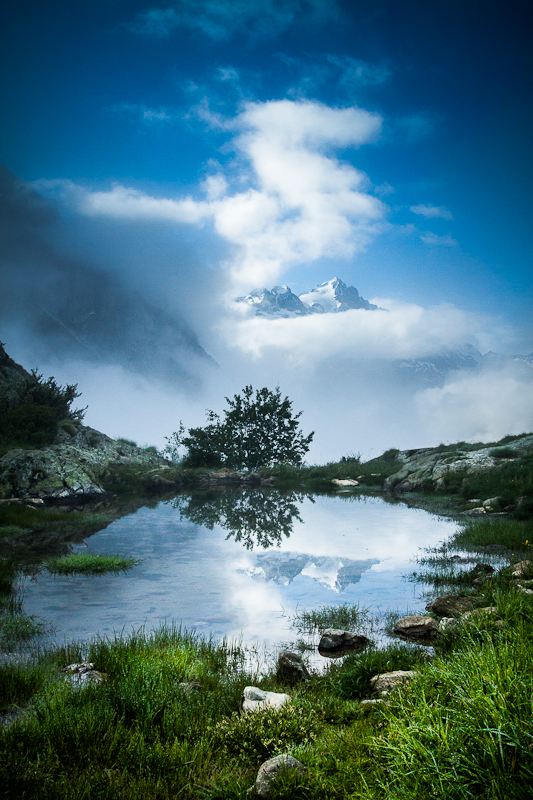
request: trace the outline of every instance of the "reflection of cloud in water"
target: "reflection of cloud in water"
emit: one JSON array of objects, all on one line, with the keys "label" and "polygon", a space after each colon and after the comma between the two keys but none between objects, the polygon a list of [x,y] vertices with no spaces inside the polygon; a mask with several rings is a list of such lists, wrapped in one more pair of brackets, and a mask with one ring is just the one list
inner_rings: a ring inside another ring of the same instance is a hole
[{"label": "reflection of cloud in water", "polygon": [[257,554],[254,565],[245,570],[238,570],[238,572],[247,574],[254,579],[272,581],[280,585],[289,585],[299,575],[309,577],[321,585],[336,592],[342,592],[348,585],[357,583],[361,579],[362,573],[371,568],[372,565],[378,563],[378,559],[354,560],[345,558],[325,556],[314,556],[310,554],[278,551]]}]

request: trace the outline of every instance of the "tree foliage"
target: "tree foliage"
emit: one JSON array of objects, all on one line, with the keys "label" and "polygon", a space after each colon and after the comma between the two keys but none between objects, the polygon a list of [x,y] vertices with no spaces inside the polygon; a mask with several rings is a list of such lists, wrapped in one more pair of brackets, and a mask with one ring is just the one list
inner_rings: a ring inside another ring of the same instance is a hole
[{"label": "tree foliage", "polygon": [[191,428],[186,436],[182,422],[179,430],[167,438],[168,445],[165,451],[175,458],[181,446],[187,449],[184,464],[190,467],[221,467],[254,470],[267,465],[285,462],[299,465],[308,451],[315,432],[304,436],[298,424],[302,412],[293,414],[292,403],[287,397],[282,398],[279,386],[273,391],[265,387],[254,392],[252,385],[247,385],[240,394],[235,394],[233,398],[225,398],[228,405],[223,420],[212,411],[207,411],[207,425],[202,428]]},{"label": "tree foliage", "polygon": [[57,434],[59,422],[65,420],[80,422],[83,418],[86,409],[73,410],[71,406],[74,400],[80,396],[76,384],[59,385],[53,377],[45,379],[33,369],[31,376],[17,394],[11,397],[5,396],[0,397],[0,450],[6,450],[15,447],[41,447],[51,443]]}]

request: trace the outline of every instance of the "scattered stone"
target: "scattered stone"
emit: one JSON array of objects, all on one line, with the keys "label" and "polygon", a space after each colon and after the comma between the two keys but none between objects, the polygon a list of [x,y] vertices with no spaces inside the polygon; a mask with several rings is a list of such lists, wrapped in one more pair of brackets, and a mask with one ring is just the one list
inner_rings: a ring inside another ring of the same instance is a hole
[{"label": "scattered stone", "polygon": [[203,687],[201,683],[197,681],[193,681],[189,682],[181,682],[178,684],[184,695],[188,697],[195,693],[199,692]]},{"label": "scattered stone", "polygon": [[494,605],[490,607],[486,607],[474,609],[463,614],[463,620],[470,620],[481,617],[486,616],[497,616],[497,609]]},{"label": "scattered stone", "polygon": [[525,586],[519,584],[519,585],[515,588],[523,594],[530,596],[533,595],[533,590],[525,587]]},{"label": "scattered stone", "polygon": [[382,698],[388,697],[391,692],[413,678],[416,674],[416,672],[412,670],[407,671],[400,670],[378,675],[371,678],[370,683],[373,689],[376,693],[380,694]]},{"label": "scattered stone", "polygon": [[165,478],[159,474],[155,474],[147,477],[147,478],[141,481],[146,487],[148,489],[154,491],[170,491],[180,487],[180,484]]},{"label": "scattered stone", "polygon": [[438,626],[441,633],[449,629],[452,629],[457,626],[458,622],[457,618],[453,617],[443,617],[439,622]]},{"label": "scattered stone", "polygon": [[481,504],[486,510],[497,511],[501,510],[501,505],[502,497],[494,497],[486,500]]},{"label": "scattered stone", "polygon": [[92,662],[72,663],[61,670],[66,673],[66,677],[72,685],[78,688],[93,683],[99,684],[104,682],[107,678],[107,674],[95,670]]},{"label": "scattered stone", "polygon": [[279,653],[277,667],[278,675],[283,679],[289,682],[303,681],[308,680],[310,676],[306,666],[301,656],[293,652],[285,650]]},{"label": "scattered stone", "polygon": [[495,569],[489,564],[481,562],[478,562],[474,567],[474,571],[481,573],[489,573],[491,574],[495,572]]},{"label": "scattered stone", "polygon": [[439,626],[437,621],[431,616],[423,616],[411,615],[399,619],[395,624],[393,631],[394,633],[411,639],[424,640],[430,640],[436,637],[439,632]]},{"label": "scattered stone", "polygon": [[244,688],[242,709],[246,713],[254,712],[268,707],[276,709],[280,709],[284,705],[291,700],[289,694],[265,691],[257,687],[249,686]]},{"label": "scattered stone", "polygon": [[386,704],[386,701],[382,698],[378,698],[376,699],[365,699],[361,701],[361,705],[363,706],[382,705]]},{"label": "scattered stone", "polygon": [[304,774],[308,769],[298,760],[288,754],[281,754],[264,762],[259,769],[254,786],[249,791],[249,793],[255,792],[258,797],[267,798],[271,796],[272,787],[271,785],[274,779],[283,771],[297,771],[298,774]]},{"label": "scattered stone", "polygon": [[480,498],[475,498],[477,499],[471,499],[466,501],[469,505],[473,505],[474,506],[478,505],[482,502]]},{"label": "scattered stone", "polygon": [[437,598],[426,605],[426,610],[432,612],[441,617],[457,617],[474,608],[474,603],[470,598],[452,595],[448,595]]},{"label": "scattered stone", "polygon": [[533,586],[533,579],[527,580],[518,579],[514,579],[510,581],[511,584],[516,586],[520,585],[525,588],[532,588]]},{"label": "scattered stone", "polygon": [[333,478],[332,483],[338,486],[345,487],[354,486],[358,486],[359,484],[358,480],[352,479],[334,479]]},{"label": "scattered stone", "polygon": [[524,577],[529,570],[531,564],[531,560],[524,560],[511,565],[512,570],[512,578],[520,578]]},{"label": "scattered stone", "polygon": [[487,509],[483,507],[476,507],[469,510],[461,512],[464,515],[475,517],[476,516],[482,516],[487,514]]},{"label": "scattered stone", "polygon": [[348,631],[330,628],[325,630],[322,635],[318,647],[319,654],[326,657],[335,658],[354,652],[359,652],[369,645],[370,641],[367,637]]}]

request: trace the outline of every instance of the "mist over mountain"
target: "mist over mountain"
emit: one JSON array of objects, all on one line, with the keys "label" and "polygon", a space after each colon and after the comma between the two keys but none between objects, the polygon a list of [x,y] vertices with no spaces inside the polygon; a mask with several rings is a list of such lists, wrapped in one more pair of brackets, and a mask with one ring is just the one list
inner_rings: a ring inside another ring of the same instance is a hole
[{"label": "mist over mountain", "polygon": [[[249,294],[236,298],[235,303],[249,307],[254,316],[266,320],[294,319],[316,315],[337,314],[353,310],[374,311],[387,311],[363,298],[354,286],[347,286],[339,277],[334,277],[299,295],[294,294],[288,285],[275,286],[270,290],[265,288],[252,290]],[[394,370],[400,381],[415,388],[442,387],[450,374],[463,371],[480,371],[485,367],[502,367],[514,363],[533,367],[533,354],[525,355],[510,355],[498,354],[491,351],[485,354],[470,343],[466,342],[459,346],[428,353],[421,357],[415,358],[396,359],[393,363]]]},{"label": "mist over mountain", "polygon": [[198,372],[216,364],[201,345],[196,333],[175,308],[169,310],[134,288],[117,269],[107,269],[59,249],[56,236],[60,217],[56,202],[45,198],[2,166],[0,170],[0,272],[3,290],[0,306],[3,330],[13,332],[30,346],[32,358],[48,362],[76,361],[119,365],[129,371],[156,376],[162,383],[194,385],[199,381]]}]

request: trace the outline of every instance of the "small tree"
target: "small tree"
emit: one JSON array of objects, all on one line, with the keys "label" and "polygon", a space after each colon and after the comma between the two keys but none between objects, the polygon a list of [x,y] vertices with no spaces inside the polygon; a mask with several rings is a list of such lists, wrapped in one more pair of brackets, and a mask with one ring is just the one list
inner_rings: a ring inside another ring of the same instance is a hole
[{"label": "small tree", "polygon": [[249,385],[231,399],[225,398],[229,407],[224,413],[223,421],[212,411],[207,411],[208,423],[204,428],[189,429],[188,436],[183,436],[184,430],[182,423],[179,431],[167,438],[168,443],[166,451],[174,457],[181,445],[188,449],[183,464],[193,467],[206,467],[225,466],[235,469],[255,470],[265,465],[283,462],[299,464],[309,449],[314,433],[304,436],[298,422],[302,412],[293,415],[291,401],[286,397],[282,399],[279,387],[272,391],[265,387],[254,393],[253,386]]}]

